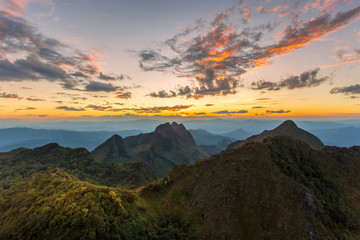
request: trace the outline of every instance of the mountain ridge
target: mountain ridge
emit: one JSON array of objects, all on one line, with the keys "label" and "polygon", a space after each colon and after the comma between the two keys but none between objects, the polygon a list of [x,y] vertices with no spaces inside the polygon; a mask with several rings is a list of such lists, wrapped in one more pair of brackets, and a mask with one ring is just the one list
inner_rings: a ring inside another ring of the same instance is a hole
[{"label": "mountain ridge", "polygon": [[[164,176],[168,171],[172,167],[179,164],[191,164],[198,160],[208,157],[208,155],[196,145],[195,141],[190,132],[186,130],[185,126],[182,124],[177,124],[176,122],[170,123],[167,122],[156,127],[153,132],[141,134],[124,138],[114,136],[99,146],[92,152],[95,159],[101,162],[123,162],[142,161],[151,166],[159,176]],[[110,139],[118,139],[115,142]]]},{"label": "mountain ridge", "polygon": [[264,142],[267,138],[277,136],[289,136],[294,139],[302,141],[308,144],[312,148],[317,150],[321,150],[324,146],[320,139],[314,135],[300,128],[298,128],[296,124],[291,120],[286,120],[274,129],[270,130],[266,130],[261,133],[257,135],[254,135],[242,141],[237,141],[232,143],[228,146],[226,150],[228,151],[232,149],[238,149],[248,143],[253,142]]}]

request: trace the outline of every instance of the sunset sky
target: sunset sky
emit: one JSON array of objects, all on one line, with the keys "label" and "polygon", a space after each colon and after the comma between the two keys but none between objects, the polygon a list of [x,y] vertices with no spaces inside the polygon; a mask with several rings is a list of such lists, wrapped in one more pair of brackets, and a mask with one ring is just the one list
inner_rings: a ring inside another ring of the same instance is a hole
[{"label": "sunset sky", "polygon": [[180,1],[158,0],[0,0],[0,118],[40,119],[95,118],[101,116],[133,117],[158,115],[164,116],[240,118],[338,118],[360,118],[360,2],[356,0],[275,1],[269,0],[248,1],[212,0]]}]

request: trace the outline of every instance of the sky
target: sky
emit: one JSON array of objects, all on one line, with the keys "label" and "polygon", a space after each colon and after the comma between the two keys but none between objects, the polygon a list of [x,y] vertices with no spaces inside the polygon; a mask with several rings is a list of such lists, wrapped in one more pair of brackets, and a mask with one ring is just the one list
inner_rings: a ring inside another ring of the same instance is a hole
[{"label": "sky", "polygon": [[213,0],[180,1],[148,0],[0,0],[0,119],[50,120],[55,119],[101,119],[113,117],[117,119],[137,119],[150,117],[221,118],[246,118],[269,119],[275,118],[346,119],[360,119],[360,3],[356,0],[304,0],[284,1],[262,0],[255,1]]}]

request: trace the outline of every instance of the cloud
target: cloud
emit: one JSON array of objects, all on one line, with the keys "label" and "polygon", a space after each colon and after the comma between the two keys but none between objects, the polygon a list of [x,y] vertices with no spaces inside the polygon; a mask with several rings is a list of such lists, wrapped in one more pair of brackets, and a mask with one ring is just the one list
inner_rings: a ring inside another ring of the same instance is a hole
[{"label": "cloud", "polygon": [[298,76],[293,76],[293,75],[285,79],[283,79],[279,82],[270,82],[261,80],[256,82],[252,82],[251,85],[252,85],[252,89],[257,90],[264,90],[274,91],[279,90],[284,88],[291,89],[301,88],[308,87],[315,87],[319,85],[329,79],[329,77],[325,77],[317,78],[317,75],[320,70],[320,68],[316,68],[316,69],[303,72]]},{"label": "cloud", "polygon": [[106,75],[101,72],[100,71],[98,78],[102,80],[124,80],[125,78],[130,79],[130,77],[126,75],[120,74],[122,75]]},{"label": "cloud", "polygon": [[38,115],[38,117],[43,118],[43,117],[47,117],[49,115]]},{"label": "cloud", "polygon": [[284,110],[280,109],[282,110],[267,110],[266,113],[269,114],[282,114],[292,112],[289,110]]},{"label": "cloud", "polygon": [[70,75],[74,77],[85,78],[87,78],[85,79],[89,78],[89,76],[79,71],[78,71],[76,72],[75,72],[71,74]]},{"label": "cloud", "polygon": [[36,54],[28,55],[26,59],[19,59],[12,62],[6,59],[0,59],[0,81],[9,81],[38,80],[46,80],[50,81],[61,80],[68,78],[66,72],[57,66],[53,64],[49,63],[44,63]]},{"label": "cloud", "polygon": [[[243,74],[249,69],[264,66],[271,63],[270,59],[277,56],[288,54],[311,43],[316,40],[345,26],[360,17],[360,7],[343,12],[338,12],[335,16],[325,13],[306,21],[300,20],[302,12],[297,12],[291,23],[283,28],[280,39],[276,41],[269,33],[277,26],[283,27],[285,24],[272,23],[248,27],[237,27],[230,17],[239,15],[239,8],[235,7],[215,16],[212,22],[206,24],[202,21],[195,23],[195,27],[187,28],[173,37],[163,42],[163,50],[148,49],[138,52],[139,66],[145,71],[171,72],[177,76],[192,80],[193,85],[187,85],[168,92],[163,90],[152,92],[149,96],[162,98],[184,96],[188,98],[199,98],[205,96],[210,96],[235,94],[242,85],[240,81]],[[315,86],[326,80],[312,78],[304,84],[301,79],[293,78],[283,82],[287,88],[291,89],[303,86]],[[289,7],[285,5],[280,5],[271,12],[284,11],[280,14],[285,15]],[[257,87],[271,89],[271,83],[265,81],[264,85],[260,85]],[[185,95],[180,91],[183,87],[189,90]],[[163,54],[167,46],[172,54]]]},{"label": "cloud", "polygon": [[214,104],[205,104],[205,106],[210,107],[210,106],[214,106]]},{"label": "cloud", "polygon": [[344,94],[360,94],[360,84],[354,84],[356,85],[352,85],[344,87],[336,87],[330,90],[330,93],[333,94],[343,93]]},{"label": "cloud", "polygon": [[116,96],[114,97],[118,98],[123,99],[128,99],[132,97],[132,96],[131,92],[125,91],[118,91],[120,92],[116,92]]},{"label": "cloud", "polygon": [[174,91],[170,91],[169,93],[164,90],[162,90],[158,91],[156,94],[156,92],[152,92],[148,95],[152,97],[165,98],[169,98],[176,97],[177,95]]},{"label": "cloud", "polygon": [[176,105],[171,107],[169,106],[158,107],[140,108],[131,108],[130,110],[134,111],[138,113],[160,113],[164,111],[175,112],[176,112],[187,109],[193,106],[194,105]]},{"label": "cloud", "polygon": [[1,93],[0,94],[0,98],[16,99],[20,99],[18,100],[23,99],[17,95],[19,94],[10,94],[3,92]]},{"label": "cloud", "polygon": [[[71,47],[66,44],[55,39],[48,37],[41,33],[33,23],[21,17],[15,15],[7,11],[11,7],[3,7],[4,12],[0,10],[0,81],[33,81],[44,80],[58,83],[65,89],[84,91],[97,91],[96,89],[102,87],[104,90],[99,91],[110,91],[111,85],[96,85],[94,79],[98,77],[108,81],[112,77],[117,80],[121,80],[125,78],[130,79],[130,77],[123,75],[116,75],[112,76],[104,74],[101,70],[102,62],[98,60],[103,54],[98,50],[93,50],[86,52]],[[9,6],[19,7],[20,9],[26,5],[26,0],[7,1]]]},{"label": "cloud", "polygon": [[248,113],[248,112],[247,110],[231,111],[226,110],[222,110],[222,111],[213,112],[213,113],[220,114],[239,114]]},{"label": "cloud", "polygon": [[45,99],[42,99],[29,97],[27,98],[26,99],[26,100],[31,101],[45,101]]},{"label": "cloud", "polygon": [[11,13],[11,14],[15,15],[19,15],[25,12],[25,10],[26,4],[30,1],[28,0],[3,0],[2,4],[0,7],[0,9],[4,10]]},{"label": "cloud", "polygon": [[65,106],[59,106],[55,108],[59,110],[70,111],[85,111],[85,109],[83,108],[77,108]]},{"label": "cloud", "polygon": [[92,81],[85,86],[85,91],[94,92],[102,91],[107,92],[112,92],[117,90],[119,88],[109,83],[105,83],[93,81]]},{"label": "cloud", "polygon": [[267,107],[259,106],[253,106],[252,109],[258,109],[265,108]]},{"label": "cloud", "polygon": [[93,110],[102,111],[122,111],[122,109],[115,109],[111,106],[107,106],[95,105],[92,104],[87,106],[84,108],[89,108]]}]

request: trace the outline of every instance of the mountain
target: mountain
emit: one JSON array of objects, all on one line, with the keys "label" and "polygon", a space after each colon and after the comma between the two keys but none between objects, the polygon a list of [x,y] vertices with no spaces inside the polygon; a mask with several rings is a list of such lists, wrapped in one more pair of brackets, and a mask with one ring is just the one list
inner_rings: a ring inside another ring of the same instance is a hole
[{"label": "mountain", "polygon": [[315,150],[304,142],[295,140],[287,136],[269,137],[267,143],[252,142],[234,150],[214,156],[207,160],[203,160],[189,166],[182,165],[173,168],[165,178],[160,179],[141,190],[140,195],[155,212],[169,213],[176,212],[185,220],[192,222],[195,226],[200,239],[360,239],[360,171],[360,147],[349,148],[325,147],[321,150]]},{"label": "mountain", "polygon": [[0,153],[0,191],[7,189],[18,182],[26,180],[36,173],[45,171],[51,168],[62,168],[82,180],[101,185],[133,189],[153,181],[156,177],[151,167],[142,162],[122,163],[123,164],[113,163],[102,163],[94,160],[90,152],[83,148],[72,149],[62,147],[55,143],[51,143],[44,146],[33,149],[27,149],[23,148],[14,150],[6,153]]},{"label": "mountain", "polygon": [[197,145],[206,153],[210,156],[211,155],[216,154],[224,150],[229,144],[235,140],[235,139],[227,137],[221,135],[213,134],[205,130],[199,129],[195,130],[191,129],[189,131],[193,137]]},{"label": "mountain", "polygon": [[137,240],[147,239],[151,240],[192,239],[193,229],[189,223],[183,221],[174,215],[152,215],[148,213],[145,205],[139,201],[135,193],[124,191],[117,188],[113,188],[93,185],[82,181],[60,169],[53,169],[41,174],[36,175],[25,183],[21,183],[0,195],[0,240],[51,239],[55,240],[66,239],[71,240],[114,239]]},{"label": "mountain", "polygon": [[350,127],[347,127],[343,128],[328,129],[316,130],[312,131],[327,145],[343,147],[348,147],[356,145],[360,145],[360,128]]},{"label": "mountain", "polygon": [[[114,134],[114,132],[100,131],[80,131],[60,130],[42,129],[20,128],[9,128],[5,129],[0,129],[0,152],[6,152],[18,148],[22,147],[31,148],[39,147],[45,145],[49,143],[55,142],[63,146],[75,148],[80,147],[87,148],[88,150],[92,150],[101,143],[103,142]],[[115,133],[124,137],[141,133],[141,130],[125,130],[121,131],[115,131]]]},{"label": "mountain", "polygon": [[296,124],[292,120],[287,120],[274,129],[272,130],[264,130],[261,134],[252,136],[243,141],[237,141],[233,143],[228,146],[227,150],[234,149],[238,149],[248,143],[253,142],[264,142],[267,138],[277,136],[289,136],[296,140],[302,141],[306,143],[314,149],[319,150],[323,148],[324,144],[317,137],[310,133],[302,129],[298,128]]},{"label": "mountain", "polygon": [[[251,240],[264,239],[360,239],[360,147],[343,148],[326,146],[318,150],[291,136],[269,136],[264,142],[250,142],[238,149],[233,149],[214,156],[206,160],[201,160],[191,165],[179,165],[172,168],[166,176],[134,191],[127,191],[109,187],[95,185],[79,180],[76,176],[87,176],[91,179],[105,178],[111,169],[100,171],[97,164],[115,168],[119,164],[113,163],[103,163],[86,160],[83,156],[89,154],[86,150],[61,148],[54,143],[31,151],[21,148],[5,154],[0,154],[1,166],[5,163],[6,167],[0,170],[1,174],[8,168],[17,165],[16,171],[7,176],[22,177],[26,164],[39,169],[46,162],[63,162],[63,168],[45,169],[44,173],[34,175],[25,182],[21,182],[0,193],[0,240],[25,239],[149,239],[154,240],[189,239],[247,239]],[[154,135],[159,135],[168,142],[174,139],[189,140],[189,134],[181,125],[165,124],[158,127],[154,133],[132,139],[140,147],[145,147],[144,143],[154,139]],[[295,128],[291,122],[286,122],[284,127]],[[121,143],[117,136],[110,143]],[[156,146],[162,149],[169,147],[171,144]],[[122,145],[127,149],[126,139]]]},{"label": "mountain", "polygon": [[225,137],[231,138],[237,140],[243,140],[251,136],[252,134],[242,129],[238,129],[230,132],[222,133],[220,134],[223,136],[227,136]]},{"label": "mountain", "polygon": [[195,129],[190,129],[189,131],[193,137],[197,145],[217,145],[221,142],[225,140],[228,141],[233,141],[236,139],[229,137],[228,137],[221,135],[211,133],[205,130],[199,129],[193,130]]},{"label": "mountain", "polygon": [[190,132],[186,130],[183,124],[178,124],[174,121],[172,124],[168,123],[162,124],[157,127],[154,132],[136,135],[124,138],[114,135],[104,143],[92,151],[92,153],[95,159],[101,162],[125,162],[142,161],[151,166],[159,176],[163,176],[174,166],[181,164],[192,164],[198,160],[206,158],[207,154],[202,151],[196,144]]}]

